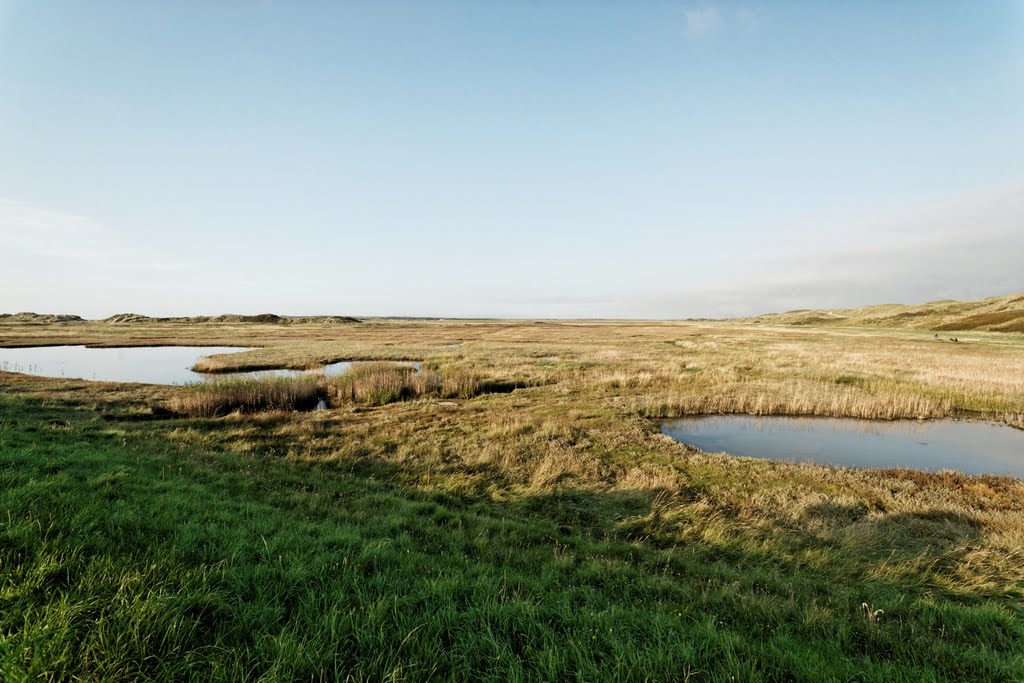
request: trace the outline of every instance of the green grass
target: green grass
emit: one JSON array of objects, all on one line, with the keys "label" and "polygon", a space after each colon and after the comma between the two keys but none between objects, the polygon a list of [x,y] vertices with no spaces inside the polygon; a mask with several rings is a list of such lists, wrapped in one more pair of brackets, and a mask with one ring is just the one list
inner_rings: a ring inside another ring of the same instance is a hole
[{"label": "green grass", "polygon": [[[1024,678],[1024,611],[1014,595],[935,585],[914,575],[871,571],[872,564],[796,532],[783,538],[757,533],[738,511],[723,507],[671,507],[657,491],[564,489],[515,494],[455,493],[406,485],[398,465],[369,448],[322,464],[269,456],[264,452],[205,451],[167,438],[168,431],[193,424],[103,421],[94,412],[21,397],[0,396],[0,680],[581,680],[722,681],[779,680],[1019,680]],[[717,534],[695,532],[715,523]]]}]

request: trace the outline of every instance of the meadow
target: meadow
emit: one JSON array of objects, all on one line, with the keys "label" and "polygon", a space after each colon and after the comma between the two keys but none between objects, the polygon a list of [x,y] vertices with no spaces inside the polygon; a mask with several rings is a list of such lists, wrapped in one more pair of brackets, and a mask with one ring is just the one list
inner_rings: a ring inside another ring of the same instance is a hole
[{"label": "meadow", "polygon": [[[650,681],[865,680],[1023,680],[1024,663],[1024,481],[1006,477],[824,467],[700,453],[659,434],[658,419],[704,413],[828,415],[878,419],[927,418],[987,419],[1024,429],[1024,334],[973,330],[958,334],[959,343],[936,341],[927,329],[719,322],[423,321],[371,320],[358,323],[289,325],[233,322],[1,323],[0,344],[229,345],[261,347],[207,360],[201,370],[309,368],[340,360],[417,360],[422,370],[370,362],[336,378],[217,383],[199,388],[89,382],[0,373],[0,680],[646,680]],[[328,410],[308,410],[323,397]]]}]

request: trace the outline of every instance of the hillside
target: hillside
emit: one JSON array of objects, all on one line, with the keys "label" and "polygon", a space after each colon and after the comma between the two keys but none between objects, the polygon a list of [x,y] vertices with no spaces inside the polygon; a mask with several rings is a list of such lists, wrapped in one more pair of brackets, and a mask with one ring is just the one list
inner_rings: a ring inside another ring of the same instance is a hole
[{"label": "hillside", "polygon": [[246,315],[228,314],[216,316],[168,317],[152,317],[131,313],[121,313],[105,318],[102,322],[110,324],[123,324],[186,323],[190,324],[211,323],[233,324],[241,323],[286,324],[340,324],[359,323],[358,319],[346,316],[280,316],[272,313],[253,315]]},{"label": "hillside", "polygon": [[942,300],[913,305],[885,304],[857,308],[822,310],[796,310],[783,313],[762,315],[745,320],[751,322],[803,326],[872,326],[892,328],[911,328],[941,331],[967,331],[1024,332],[1024,294],[1012,294],[1006,296],[989,298],[977,301]]},{"label": "hillside", "polygon": [[0,314],[0,322],[4,322],[22,324],[43,324],[73,322],[85,322],[80,316],[68,314],[39,314],[32,312],[21,312],[10,314]]}]

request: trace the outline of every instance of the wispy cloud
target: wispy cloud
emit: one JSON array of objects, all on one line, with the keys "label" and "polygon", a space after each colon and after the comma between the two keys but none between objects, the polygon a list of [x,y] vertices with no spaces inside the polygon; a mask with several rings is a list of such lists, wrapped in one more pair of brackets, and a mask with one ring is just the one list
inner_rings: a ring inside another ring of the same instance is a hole
[{"label": "wispy cloud", "polygon": [[717,5],[705,5],[697,7],[689,7],[682,9],[685,23],[683,34],[687,39],[696,39],[731,27],[752,30],[759,24],[759,15],[753,10],[749,8],[740,8],[733,11],[721,10]]},{"label": "wispy cloud", "polygon": [[0,198],[0,242],[8,255],[14,257],[43,257],[66,266],[77,264],[113,271],[145,271],[178,272],[195,268],[197,264],[191,261],[169,259],[164,255],[134,245],[128,237],[90,217],[74,213],[54,210],[10,199]]},{"label": "wispy cloud", "polygon": [[711,33],[720,27],[723,23],[723,17],[716,7],[712,6],[697,8],[687,8],[683,10],[685,22],[684,35],[688,38],[696,38]]},{"label": "wispy cloud", "polygon": [[[786,255],[738,264],[736,276],[729,282],[667,296],[654,296],[645,303],[652,315],[738,316],[802,308],[817,309],[840,308],[879,303],[913,303],[947,298],[970,299],[1024,291],[1024,269],[1020,266],[1024,248],[1024,182],[993,188],[893,214],[821,227],[823,247],[812,244]],[[835,235],[848,235],[838,241]]]}]

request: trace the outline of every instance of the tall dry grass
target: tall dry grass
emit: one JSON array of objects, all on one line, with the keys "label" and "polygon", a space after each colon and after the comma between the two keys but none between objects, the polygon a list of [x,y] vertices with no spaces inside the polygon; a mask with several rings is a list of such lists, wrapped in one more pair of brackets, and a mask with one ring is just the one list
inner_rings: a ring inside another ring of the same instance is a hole
[{"label": "tall dry grass", "polygon": [[461,368],[425,369],[418,371],[412,367],[388,362],[367,362],[353,366],[349,371],[328,381],[330,397],[343,401],[380,405],[430,396],[467,399],[486,393],[501,393],[510,391],[521,385],[519,383],[488,378],[481,373]]},{"label": "tall dry grass", "polygon": [[222,380],[194,383],[186,386],[171,402],[171,409],[180,414],[196,417],[217,417],[236,412],[249,413],[271,410],[313,410],[325,393],[318,377],[271,377]]}]

